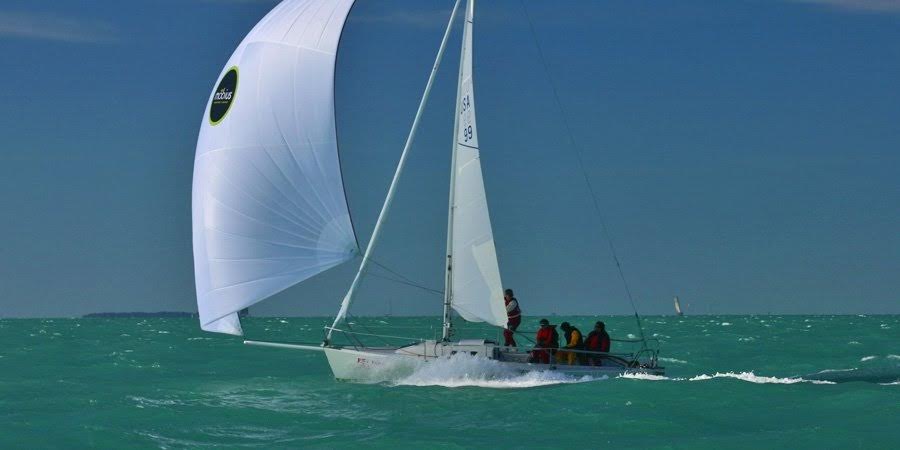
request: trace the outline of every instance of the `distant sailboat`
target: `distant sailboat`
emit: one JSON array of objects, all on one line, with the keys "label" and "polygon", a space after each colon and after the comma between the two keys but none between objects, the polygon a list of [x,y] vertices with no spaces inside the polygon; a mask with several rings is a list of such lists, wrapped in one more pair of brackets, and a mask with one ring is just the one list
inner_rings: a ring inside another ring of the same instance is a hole
[{"label": "distant sailboat", "polygon": [[[261,20],[232,54],[211,97],[198,140],[193,183],[193,236],[198,305],[202,330],[242,335],[238,311],[361,254],[345,196],[335,128],[334,99],[335,58],[344,24],[354,0],[285,0]],[[603,365],[561,366],[529,362],[529,349],[505,347],[485,339],[453,341],[452,310],[469,322],[484,322],[500,328],[506,327],[507,315],[481,167],[473,82],[473,34],[474,0],[468,0],[463,30],[451,161],[442,337],[396,348],[363,346],[351,329],[341,329],[380,236],[460,4],[457,0],[390,187],[355,277],[321,346],[245,341],[249,344],[323,351],[337,379],[366,378],[368,372],[395,361],[427,361],[460,353],[489,358],[517,370],[555,370],[579,374],[611,374],[627,372],[664,373],[657,365],[657,351],[641,336],[638,352],[594,355]],[[335,333],[347,335],[354,344],[340,345],[332,338]]]},{"label": "distant sailboat", "polygon": [[680,304],[679,299],[676,295],[674,298],[674,308],[677,316],[683,316],[683,312]]}]

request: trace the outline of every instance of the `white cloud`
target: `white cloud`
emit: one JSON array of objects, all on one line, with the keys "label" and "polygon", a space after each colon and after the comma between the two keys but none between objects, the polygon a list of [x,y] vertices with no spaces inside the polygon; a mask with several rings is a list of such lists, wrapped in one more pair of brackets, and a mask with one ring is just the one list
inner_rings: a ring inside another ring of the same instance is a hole
[{"label": "white cloud", "polygon": [[0,11],[0,37],[78,43],[106,43],[118,41],[116,29],[108,23],[96,20],[71,18],[53,14],[22,12],[10,12]]},{"label": "white cloud", "polygon": [[818,4],[830,7],[844,10],[868,12],[873,12],[900,13],[900,0],[791,0],[793,1],[812,4]]}]

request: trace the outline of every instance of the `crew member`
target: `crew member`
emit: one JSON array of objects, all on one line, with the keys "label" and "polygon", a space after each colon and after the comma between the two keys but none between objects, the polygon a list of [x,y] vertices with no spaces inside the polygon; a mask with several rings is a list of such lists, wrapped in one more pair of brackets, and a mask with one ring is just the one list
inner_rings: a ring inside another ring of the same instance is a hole
[{"label": "crew member", "polygon": [[514,333],[520,324],[521,322],[521,311],[517,300],[514,296],[512,289],[506,289],[504,293],[504,298],[508,320],[506,328],[503,333],[504,337],[504,345],[510,347],[517,347],[517,344],[514,338]]},{"label": "crew member", "polygon": [[536,337],[536,344],[532,354],[531,362],[550,364],[551,354],[558,346],[558,334],[555,329],[556,325],[550,325],[548,319],[540,319],[540,328],[537,332]]},{"label": "crew member", "polygon": [[[600,321],[595,323],[594,330],[588,335],[585,341],[585,350],[593,352],[599,352],[608,353],[610,350],[610,337],[606,331],[604,322]],[[603,355],[588,353],[587,356],[587,364],[596,366],[602,365],[602,361]]]},{"label": "crew member", "polygon": [[[577,328],[572,326],[567,322],[563,322],[560,326],[564,333],[565,343],[564,348],[574,350],[583,350],[583,340],[581,332]],[[557,354],[556,357],[557,362],[562,363],[564,362],[570,365],[575,364],[576,360],[581,361],[581,354],[571,351],[560,350]]]}]

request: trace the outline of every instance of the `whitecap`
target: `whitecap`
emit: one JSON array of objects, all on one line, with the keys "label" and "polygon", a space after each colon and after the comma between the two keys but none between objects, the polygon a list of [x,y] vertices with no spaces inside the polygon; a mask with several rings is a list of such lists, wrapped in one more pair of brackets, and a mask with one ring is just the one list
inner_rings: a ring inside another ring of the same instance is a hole
[{"label": "whitecap", "polygon": [[658,360],[664,362],[678,364],[688,364],[688,362],[684,360],[681,360],[673,358],[660,357]]},{"label": "whitecap", "polygon": [[871,356],[866,356],[860,359],[860,362],[864,362],[876,359],[878,357],[874,355],[869,355]]},{"label": "whitecap", "polygon": [[861,343],[857,341],[852,341],[848,342],[848,345],[861,345]]},{"label": "whitecap", "polygon": [[890,354],[886,356],[889,359],[900,360],[900,355]]},{"label": "whitecap", "polygon": [[756,375],[752,372],[742,372],[738,373],[730,372],[723,373],[717,372],[713,375],[702,374],[689,379],[689,381],[704,381],[719,378],[730,378],[758,384],[792,384],[801,383],[824,384],[835,384],[834,382],[817,380],[809,380],[797,377],[784,377],[786,378],[761,376]]},{"label": "whitecap", "polygon": [[728,322],[723,322],[719,324],[722,326],[731,326],[732,324]]},{"label": "whitecap", "polygon": [[179,400],[169,399],[155,399],[146,397],[138,396],[127,396],[126,398],[134,402],[137,406],[142,408],[146,406],[155,407],[160,407],[179,406],[185,404]]},{"label": "whitecap", "polygon": [[617,378],[632,379],[638,380],[657,381],[666,381],[673,380],[665,376],[643,373],[625,373],[617,376]]}]

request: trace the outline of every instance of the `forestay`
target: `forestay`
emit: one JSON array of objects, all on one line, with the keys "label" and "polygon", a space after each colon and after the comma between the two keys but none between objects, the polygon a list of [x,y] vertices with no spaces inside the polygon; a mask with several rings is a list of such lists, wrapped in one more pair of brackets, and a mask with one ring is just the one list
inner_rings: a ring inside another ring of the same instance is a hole
[{"label": "forestay", "polygon": [[452,267],[452,306],[466,321],[485,322],[498,326],[505,326],[507,319],[503,300],[502,287],[481,169],[475,110],[472,70],[472,35],[474,0],[468,0],[464,32],[460,77],[458,90],[457,119],[454,166],[455,175],[453,184],[451,233]]},{"label": "forestay", "polygon": [[358,248],[345,197],[336,139],[333,101],[335,57],[343,25],[354,0],[285,0],[260,21],[234,52],[220,76],[205,113],[197,145],[192,196],[193,240],[197,298],[201,326],[204,330],[241,335],[242,331],[236,312],[297,283],[355,257]]}]

